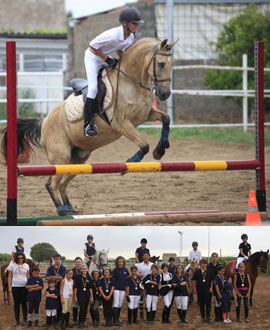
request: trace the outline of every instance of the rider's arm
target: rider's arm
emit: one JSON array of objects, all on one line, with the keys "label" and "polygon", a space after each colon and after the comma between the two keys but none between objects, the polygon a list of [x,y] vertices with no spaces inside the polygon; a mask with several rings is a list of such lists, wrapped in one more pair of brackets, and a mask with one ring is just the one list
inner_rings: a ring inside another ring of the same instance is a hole
[{"label": "rider's arm", "polygon": [[139,254],[137,253],[135,253],[136,263],[140,263],[140,262],[138,258]]},{"label": "rider's arm", "polygon": [[245,257],[245,253],[244,255],[243,250],[244,249],[240,248],[240,253],[242,257]]},{"label": "rider's arm", "polygon": [[94,47],[90,46],[91,50],[97,55],[101,57],[105,62],[108,56],[103,53],[100,49],[92,48]]}]

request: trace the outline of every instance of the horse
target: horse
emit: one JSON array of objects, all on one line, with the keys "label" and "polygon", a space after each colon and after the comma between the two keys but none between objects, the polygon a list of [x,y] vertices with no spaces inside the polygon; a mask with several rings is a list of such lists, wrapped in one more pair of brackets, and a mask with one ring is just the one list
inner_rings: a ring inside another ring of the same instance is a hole
[{"label": "horse", "polygon": [[[7,262],[1,265],[1,274],[3,293],[3,300],[4,304],[8,303],[8,306],[10,303],[10,299],[8,287],[8,277],[7,273],[8,273],[7,269],[10,263],[11,262]],[[34,263],[31,259],[26,259],[26,263],[29,265],[30,271],[30,275],[32,269],[38,266],[38,265]]]},{"label": "horse", "polygon": [[[115,92],[114,97],[106,112],[109,123],[104,120],[101,115],[96,115],[94,121],[98,129],[98,137],[83,136],[83,120],[71,123],[66,117],[65,108],[66,100],[56,105],[45,118],[24,119],[18,119],[17,125],[18,139],[18,155],[28,150],[33,151],[33,145],[45,150],[50,164],[84,164],[93,151],[117,140],[123,135],[139,146],[140,150],[126,161],[131,162],[140,162],[149,151],[149,144],[136,128],[147,121],[161,120],[162,124],[161,137],[153,153],[153,158],[160,160],[170,146],[169,142],[170,118],[167,114],[154,107],[154,93],[162,101],[166,100],[171,94],[170,86],[171,80],[170,76],[173,63],[172,49],[178,40],[168,44],[167,39],[162,41],[150,38],[144,38],[136,42],[124,52],[118,65],[112,69],[107,69],[107,74]],[[70,202],[66,191],[69,183],[76,175],[65,175],[50,176],[45,186],[60,216],[71,215],[75,212]],[[7,128],[2,131],[3,137],[1,147],[2,154],[7,157]]]},{"label": "horse", "polygon": [[189,304],[190,306],[193,302],[193,295],[192,282],[192,278],[193,274],[200,266],[198,260],[194,259],[193,260],[190,264],[190,268],[188,274],[188,284],[189,300]]},{"label": "horse", "polygon": [[[265,252],[261,251],[253,253],[248,259],[245,264],[246,268],[246,272],[249,274],[251,282],[251,289],[249,301],[250,306],[254,305],[253,304],[252,297],[253,299],[253,293],[256,281],[256,279],[258,276],[258,267],[262,273],[266,273],[267,269],[268,257],[269,249]],[[236,260],[229,260],[225,265],[225,275],[229,278],[233,279],[234,274],[233,271],[235,268],[236,264]]]},{"label": "horse", "polygon": [[150,257],[149,261],[153,263],[154,264],[158,265],[158,261],[160,257],[161,256],[155,257],[157,256],[153,256],[151,257]]},{"label": "horse", "polygon": [[91,261],[88,271],[88,272],[91,278],[92,276],[92,271],[97,269],[100,273],[101,273],[108,264],[108,258],[109,248],[107,251],[103,250],[96,250],[96,252],[92,260]]}]

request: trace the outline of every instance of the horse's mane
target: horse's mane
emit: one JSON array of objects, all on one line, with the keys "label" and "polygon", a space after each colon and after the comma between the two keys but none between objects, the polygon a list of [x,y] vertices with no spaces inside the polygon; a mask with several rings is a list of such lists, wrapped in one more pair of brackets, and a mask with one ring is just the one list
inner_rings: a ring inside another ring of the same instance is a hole
[{"label": "horse's mane", "polygon": [[131,52],[136,51],[134,50],[141,49],[147,47],[151,48],[159,44],[160,42],[160,40],[153,38],[143,38],[141,39],[140,39],[131,45],[125,50],[124,54],[128,54],[127,55]]}]

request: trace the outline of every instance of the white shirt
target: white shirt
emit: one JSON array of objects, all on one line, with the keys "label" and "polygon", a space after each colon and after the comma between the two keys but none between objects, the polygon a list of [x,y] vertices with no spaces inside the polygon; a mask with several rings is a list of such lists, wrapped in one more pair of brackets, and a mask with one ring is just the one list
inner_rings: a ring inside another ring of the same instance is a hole
[{"label": "white shirt", "polygon": [[202,259],[202,255],[200,251],[199,250],[195,251],[196,250],[192,250],[189,252],[189,256],[188,259],[190,260],[194,260],[194,259],[198,261],[200,261]]},{"label": "white shirt", "polygon": [[12,287],[25,287],[27,280],[27,272],[29,271],[29,267],[27,263],[22,264],[24,265],[19,265],[15,263],[9,265],[8,269],[10,272],[11,270],[13,274],[12,279]]},{"label": "white shirt", "polygon": [[63,298],[73,298],[70,296],[70,292],[71,294],[73,290],[73,280],[69,281],[68,282],[66,278],[65,281],[63,288]]},{"label": "white shirt", "polygon": [[[172,275],[173,274],[169,273],[164,274],[166,273],[161,273],[161,281],[163,277],[163,281],[169,281],[172,279]],[[163,285],[161,286],[167,286],[171,287],[171,284],[165,284]]]},{"label": "white shirt", "polygon": [[123,51],[127,49],[134,41],[134,37],[133,33],[130,33],[128,37],[124,40],[124,33],[123,28],[124,27],[120,26],[119,27],[113,28],[106,31],[102,33],[95,38],[90,42],[90,46],[96,49],[98,49],[102,51],[105,55],[109,55],[118,50],[122,50]]},{"label": "white shirt", "polygon": [[151,266],[154,264],[150,262],[149,263],[148,265],[144,263],[144,261],[138,264],[136,264],[136,265],[138,269],[138,275],[143,275],[143,279],[144,278],[148,275],[151,274]]}]

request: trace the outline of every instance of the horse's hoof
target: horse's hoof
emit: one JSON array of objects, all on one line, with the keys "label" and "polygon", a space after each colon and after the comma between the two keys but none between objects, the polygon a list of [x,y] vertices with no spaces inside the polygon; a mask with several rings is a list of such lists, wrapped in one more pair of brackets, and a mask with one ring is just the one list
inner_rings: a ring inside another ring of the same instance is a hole
[{"label": "horse's hoof", "polygon": [[57,212],[58,216],[66,216],[66,214],[67,216],[66,211],[63,205],[62,205],[58,207],[57,208]]},{"label": "horse's hoof", "polygon": [[169,149],[170,148],[170,144],[169,141],[163,141],[162,143],[162,147],[166,149]]},{"label": "horse's hoof", "polygon": [[69,203],[68,203],[64,205],[63,208],[66,212],[66,215],[70,215],[74,214],[74,210],[71,204]]},{"label": "horse's hoof", "polygon": [[157,160],[160,160],[163,156],[165,153],[165,149],[163,148],[155,148],[153,152],[153,158]]}]

